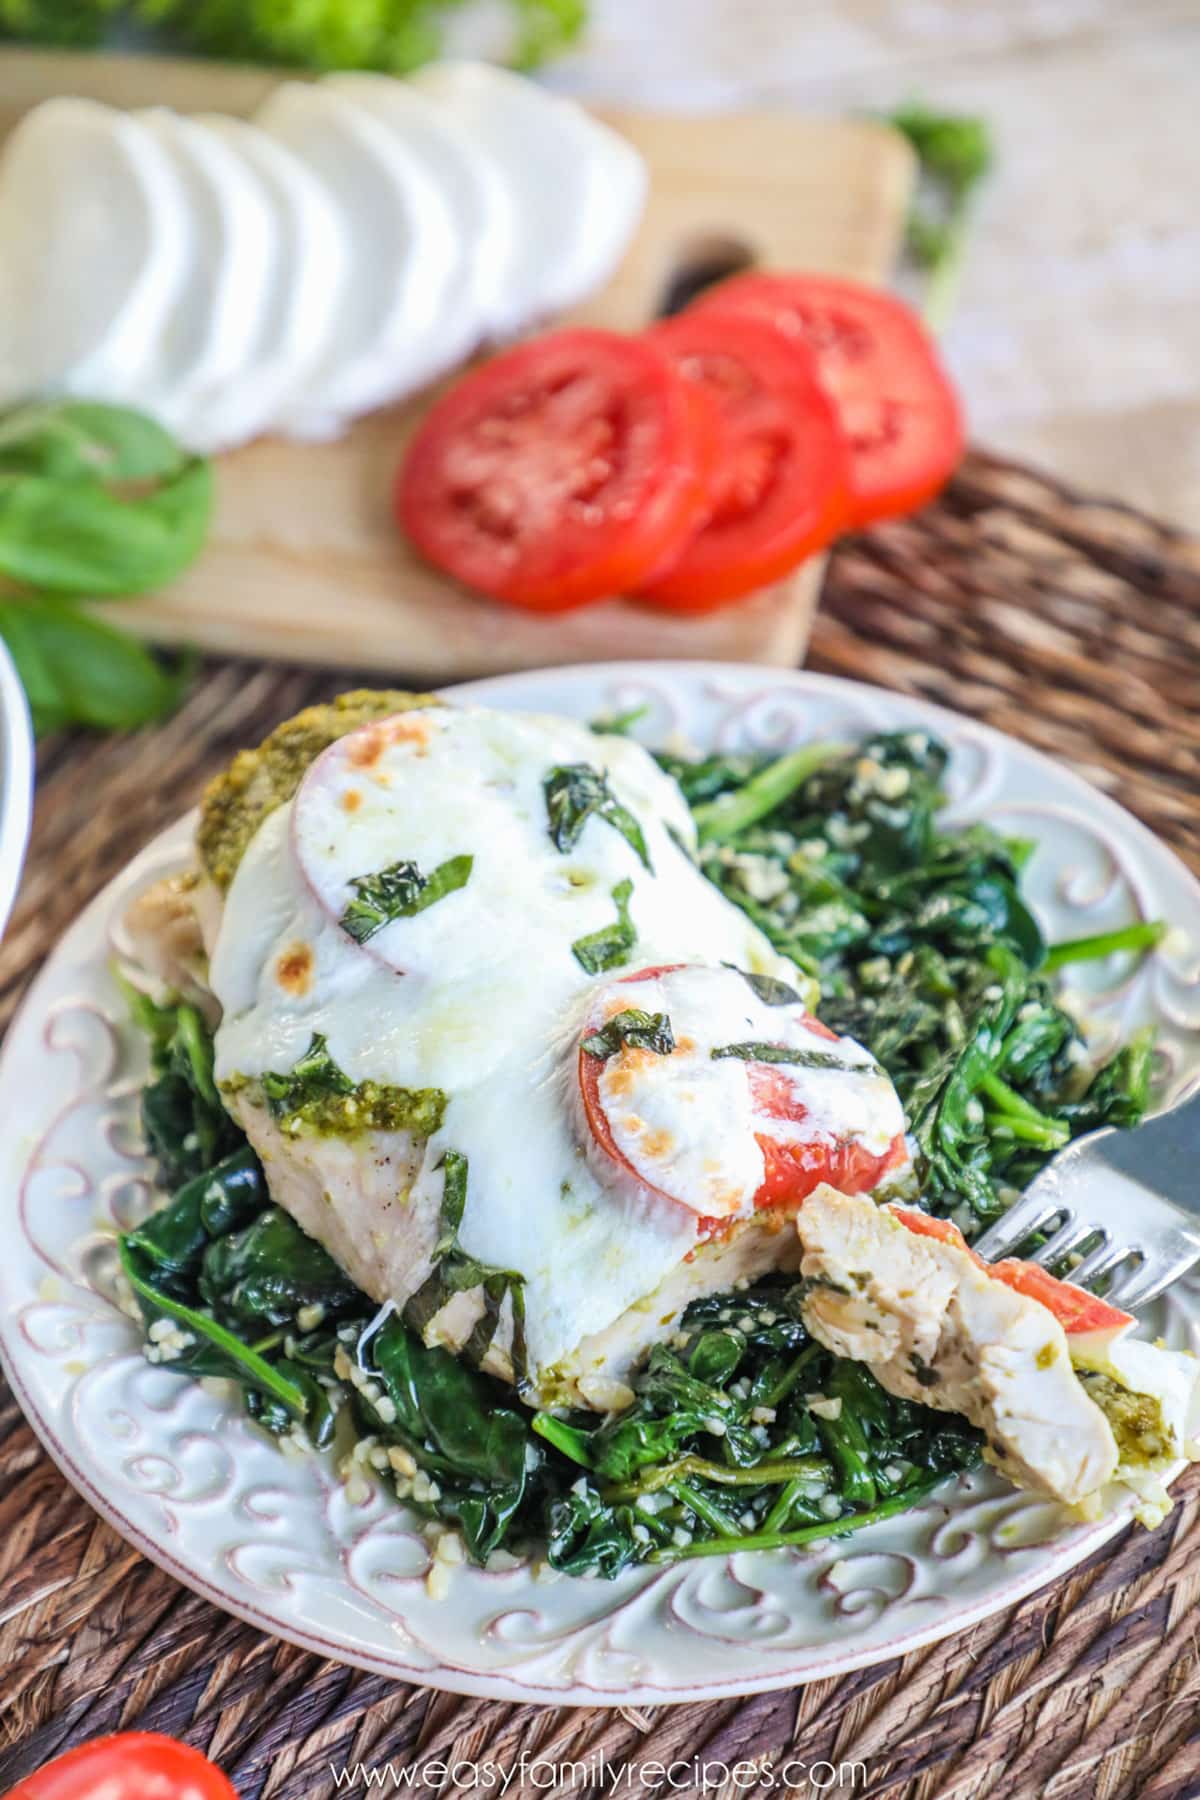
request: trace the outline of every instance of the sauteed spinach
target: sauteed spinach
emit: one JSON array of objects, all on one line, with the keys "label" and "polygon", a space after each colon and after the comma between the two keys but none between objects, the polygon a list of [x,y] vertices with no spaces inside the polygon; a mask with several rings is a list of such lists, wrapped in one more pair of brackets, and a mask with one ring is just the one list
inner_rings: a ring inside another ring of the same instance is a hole
[{"label": "sauteed spinach", "polygon": [[[379,1470],[421,1515],[457,1526],[473,1559],[533,1547],[563,1572],[611,1577],[632,1564],[824,1540],[907,1508],[944,1478],[978,1461],[981,1435],[962,1421],[889,1396],[863,1367],[834,1357],[808,1336],[800,1317],[801,1284],[783,1275],[691,1304],[635,1381],[632,1405],[601,1420],[595,1413],[530,1412],[502,1385],[439,1348],[427,1348],[408,1321],[376,1307],[269,1197],[258,1159],[224,1110],[213,1079],[211,1038],[194,1006],[130,1001],[151,1042],[152,1074],[142,1098],[146,1135],[171,1201],[121,1242],[122,1266],[147,1329],[147,1355],[194,1376],[231,1378],[266,1431],[341,1450],[349,1469]],[[878,735],[852,750],[823,745],[780,758],[729,755],[690,762],[662,756],[697,812],[703,871],[822,987],[821,1017],[866,1044],[895,1081],[909,1118],[923,1203],[976,1231],[1062,1142],[1101,1123],[1134,1124],[1147,1101],[1151,1044],[1141,1035],[1089,1076],[1074,1019],[1054,1001],[1046,973],[1073,957],[1145,950],[1162,931],[1151,924],[1048,950],[1018,888],[1032,846],[977,826],[954,832],[938,827],[947,752],[925,732]],[[625,1039],[666,1046],[670,1021],[629,1011],[587,1043],[601,1057]],[[509,1273],[464,1267],[463,1278],[494,1277],[496,1302],[521,1286]],[[447,1216],[447,1267],[458,1257],[455,1216]],[[768,1003],[794,997],[771,982]]]}]

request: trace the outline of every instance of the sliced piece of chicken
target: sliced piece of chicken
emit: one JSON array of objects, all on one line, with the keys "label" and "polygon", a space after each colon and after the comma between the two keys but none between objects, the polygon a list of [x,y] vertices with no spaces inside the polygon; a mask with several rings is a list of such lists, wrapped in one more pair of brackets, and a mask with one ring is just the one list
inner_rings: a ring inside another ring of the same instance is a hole
[{"label": "sliced piece of chicken", "polygon": [[896,1216],[867,1198],[846,1196],[826,1187],[813,1194],[797,1216],[797,1229],[804,1252],[800,1271],[809,1288],[803,1315],[810,1332],[835,1353],[866,1364],[889,1393],[942,1410],[962,1414],[986,1433],[985,1458],[1014,1482],[1074,1505],[1086,1501],[1117,1473],[1118,1453],[1111,1426],[1075,1376],[1063,1328],[1044,1306],[989,1277],[962,1248],[909,1231]]}]

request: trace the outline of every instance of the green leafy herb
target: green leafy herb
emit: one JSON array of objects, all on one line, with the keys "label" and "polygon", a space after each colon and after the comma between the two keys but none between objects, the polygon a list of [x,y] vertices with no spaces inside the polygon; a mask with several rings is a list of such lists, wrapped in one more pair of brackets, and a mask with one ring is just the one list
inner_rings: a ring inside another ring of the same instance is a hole
[{"label": "green leafy herb", "polygon": [[612,897],[618,910],[616,923],[601,928],[575,941],[572,946],[574,956],[587,973],[594,975],[618,966],[627,961],[636,941],[636,933],[630,914],[630,905],[633,889],[633,883],[626,877],[613,888]]},{"label": "green leafy herb", "polygon": [[481,1363],[500,1325],[503,1302],[508,1296],[513,1326],[512,1362],[518,1378],[524,1375],[524,1278],[518,1273],[481,1262],[462,1250],[458,1235],[465,1209],[468,1187],[468,1158],[460,1152],[448,1149],[442,1161],[444,1176],[438,1236],[433,1252],[433,1270],[405,1307],[405,1321],[421,1333],[454,1294],[481,1289],[485,1308],[468,1347],[469,1360]]},{"label": "green leafy herb", "polygon": [[34,725],[38,736],[76,724],[103,730],[131,730],[169,715],[177,706],[190,680],[193,664],[186,656],[170,666],[150,653],[142,644],[75,606],[57,599],[0,599],[0,636],[7,646],[26,692]]},{"label": "green leafy herb", "polygon": [[916,264],[930,275],[924,311],[932,329],[939,332],[949,320],[958,292],[973,196],[991,168],[994,153],[987,123],[979,117],[936,113],[912,103],[893,112],[886,121],[906,136],[918,156],[920,181],[907,223],[908,248]]},{"label": "green leafy herb", "polygon": [[635,817],[614,796],[604,775],[589,764],[556,766],[546,776],[543,784],[551,838],[560,853],[568,854],[574,849],[589,819],[595,817],[616,829],[627,841],[647,871],[652,872],[652,866],[642,829]]},{"label": "green leafy herb", "polygon": [[177,704],[191,671],[186,659],[171,670],[137,643],[68,602],[71,597],[120,596],[164,585],[195,558],[207,533],[212,501],[212,476],[207,461],[185,454],[155,422],[126,408],[64,399],[27,405],[0,416],[0,572],[13,587],[0,604],[0,630],[23,680],[39,734],[76,723],[103,729],[130,729],[163,716]]},{"label": "green leafy herb", "polygon": [[[777,978],[740,969],[736,969],[760,1001],[769,1006],[804,1005],[803,998],[794,987]],[[733,964],[726,964],[727,967],[734,968]]]},{"label": "green leafy herb", "polygon": [[[71,0],[0,0],[0,35],[55,44],[96,45],[110,26],[135,30],[159,51],[192,51],[223,60],[297,66],[319,70],[370,68],[400,75],[440,55],[442,47],[442,21],[453,9],[456,0]],[[587,17],[586,0],[509,0],[503,15],[511,16],[511,60],[515,66],[530,70],[576,42]]]},{"label": "green leafy herb", "polygon": [[663,1013],[650,1013],[642,1009],[628,1008],[609,1018],[603,1026],[582,1038],[581,1049],[595,1058],[606,1059],[616,1054],[624,1047],[644,1049],[666,1057],[675,1050],[675,1040],[669,1016]]},{"label": "green leafy herb", "polygon": [[1157,947],[1168,930],[1164,920],[1138,922],[1125,927],[1058,943],[1047,950],[1043,965],[1045,971],[1051,971],[1075,962],[1101,959],[1121,952],[1144,953]]},{"label": "green leafy herb", "polygon": [[397,919],[416,915],[451,893],[465,886],[473,868],[473,855],[463,854],[441,863],[428,876],[421,874],[414,861],[398,860],[377,873],[352,879],[349,884],[355,891],[355,898],[348,904],[339,921],[342,928],[361,945],[383,927]]},{"label": "green leafy herb", "polygon": [[[446,1107],[446,1095],[439,1089],[407,1089],[373,1081],[353,1082],[333,1060],[323,1035],[315,1032],[305,1052],[289,1072],[265,1072],[258,1084],[269,1111],[285,1131],[294,1135],[307,1130],[323,1136],[353,1137],[367,1130],[406,1130],[428,1136],[439,1127]],[[230,1084],[233,1089],[247,1085],[240,1077]]]},{"label": "green leafy herb", "polygon": [[711,1059],[716,1060],[735,1058],[751,1062],[846,1072],[856,1066],[829,1052],[791,1047],[762,1041],[746,1041],[712,1048]]},{"label": "green leafy herb", "polygon": [[224,1109],[214,1080],[212,1037],[196,1006],[172,996],[160,1003],[124,981],[120,982],[133,1018],[149,1039],[152,1075],[141,1093],[141,1118],[148,1145],[156,1159],[161,1182],[173,1189],[219,1164],[243,1139]]}]

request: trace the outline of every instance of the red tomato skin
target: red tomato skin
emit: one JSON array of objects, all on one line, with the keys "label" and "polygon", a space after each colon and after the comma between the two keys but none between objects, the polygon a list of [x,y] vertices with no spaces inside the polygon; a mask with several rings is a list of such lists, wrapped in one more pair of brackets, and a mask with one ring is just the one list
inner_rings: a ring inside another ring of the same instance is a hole
[{"label": "red tomato skin", "polygon": [[17,1785],[6,1800],[90,1800],[103,1790],[106,1800],[239,1800],[230,1780],[197,1749],[159,1733],[129,1732],[99,1738],[68,1751]]},{"label": "red tomato skin", "polygon": [[694,309],[653,328],[645,335],[672,359],[690,386],[710,395],[717,414],[720,444],[711,491],[711,516],[682,548],[666,558],[639,590],[639,598],[678,611],[703,614],[769,586],[791,574],[804,559],[826,547],[848,523],[850,513],[849,458],[833,406],[820,386],[815,359],[801,342],[786,342],[772,325],[749,318],[710,318]]},{"label": "red tomato skin", "polygon": [[938,494],[962,458],[966,428],[958,395],[944,368],[935,344],[915,312],[895,296],[846,279],[830,276],[749,272],[712,287],[693,303],[697,311],[758,318],[811,347],[850,446],[851,523],[858,527],[914,511]]},{"label": "red tomato skin", "polygon": [[510,349],[461,377],[434,404],[411,441],[396,478],[393,504],[399,524],[422,556],[473,590],[536,611],[559,611],[630,590],[694,531],[704,514],[718,443],[716,417],[674,372],[665,356],[644,340],[607,331],[579,329],[552,333]]},{"label": "red tomato skin", "polygon": [[[756,1211],[793,1212],[816,1187],[826,1181],[848,1194],[870,1191],[908,1155],[903,1135],[896,1136],[883,1154],[874,1155],[848,1139],[832,1145],[777,1142],[762,1134],[755,1135],[764,1157],[764,1179],[753,1199]],[[578,1054],[578,1079],[586,1120],[596,1142],[606,1155],[634,1180],[672,1205],[684,1205],[674,1196],[646,1181],[616,1145],[598,1090],[603,1060],[581,1049]],[[780,1117],[803,1118],[803,1110],[788,1112],[788,1088],[779,1068],[768,1065],[748,1065],[756,1097]],[[701,1240],[727,1232],[737,1220],[704,1216],[698,1221]],[[671,973],[684,965],[657,965],[620,978],[622,984],[633,983]],[[826,1041],[836,1041],[836,1033],[812,1015],[805,1016],[805,1027]]]},{"label": "red tomato skin", "polygon": [[970,1248],[957,1225],[908,1208],[894,1207],[890,1210],[910,1230],[919,1235],[930,1236],[964,1251],[982,1271],[1016,1291],[1043,1304],[1063,1327],[1068,1337],[1097,1331],[1109,1332],[1123,1330],[1133,1323],[1132,1316],[1068,1282],[1059,1279],[1035,1264],[1017,1259],[1006,1259],[991,1265]]}]

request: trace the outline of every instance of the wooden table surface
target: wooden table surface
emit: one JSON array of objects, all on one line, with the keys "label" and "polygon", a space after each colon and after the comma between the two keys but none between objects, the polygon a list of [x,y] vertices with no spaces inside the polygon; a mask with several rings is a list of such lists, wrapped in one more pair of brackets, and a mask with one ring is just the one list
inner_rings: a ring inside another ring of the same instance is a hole
[{"label": "wooden table surface", "polygon": [[[619,1711],[475,1702],[348,1670],[272,1640],[218,1612],[131,1551],[70,1490],[44,1455],[0,1379],[0,1791],[65,1747],[112,1729],[170,1730],[208,1749],[231,1773],[243,1800],[322,1800],[337,1791],[329,1766],[489,1755],[514,1770],[522,1753],[554,1759],[630,1764],[619,1794],[640,1794],[636,1767],[702,1752],[713,1763],[828,1759],[866,1764],[866,1777],[819,1790],[890,1800],[1190,1800],[1200,1795],[1200,1657],[1196,1634],[1200,1563],[1200,1467],[1180,1481],[1173,1514],[1155,1533],[1133,1528],[1068,1578],[969,1632],[872,1670],[748,1700]],[[950,703],[1067,760],[1126,803],[1200,871],[1200,547],[1131,512],[1093,504],[1016,466],[974,455],[943,500],[916,518],[848,542],[835,555],[810,664]],[[194,800],[205,775],[282,716],[344,684],[340,676],[214,662],[174,720],[133,738],[61,737],[43,744],[35,833],[20,903],[0,952],[0,1030],[38,964],[86,900],[158,829]],[[771,1795],[769,1780],[744,1772],[725,1783],[722,1800]],[[568,1795],[532,1774],[506,1789],[517,1800]]]}]

